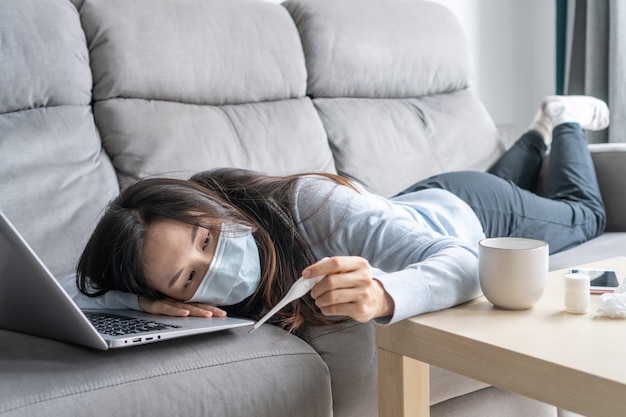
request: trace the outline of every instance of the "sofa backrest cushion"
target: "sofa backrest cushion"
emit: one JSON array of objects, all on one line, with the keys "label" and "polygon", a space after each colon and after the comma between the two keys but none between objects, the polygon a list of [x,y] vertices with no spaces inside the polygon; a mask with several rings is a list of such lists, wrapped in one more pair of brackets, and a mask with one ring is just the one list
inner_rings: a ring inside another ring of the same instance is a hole
[{"label": "sofa backrest cushion", "polygon": [[497,130],[486,110],[470,87],[472,76],[468,45],[459,24],[453,14],[437,3],[412,0],[340,0],[288,0],[284,4],[291,14],[298,28],[307,59],[308,91],[324,123],[335,159],[338,172],[361,182],[371,190],[384,195],[392,195],[422,178],[444,171],[464,169],[485,169],[504,151],[497,138]]},{"label": "sofa backrest cushion", "polygon": [[242,167],[273,174],[313,171],[335,171],[332,157],[322,123],[310,99],[306,95],[306,71],[303,52],[296,28],[288,13],[280,5],[256,0],[134,0],[117,0],[99,1],[85,0],[79,9],[90,49],[94,80],[95,118],[103,139],[103,143],[117,170],[122,187],[140,178],[151,176],[187,177],[198,171],[224,166]]},{"label": "sofa backrest cushion", "polygon": [[68,0],[30,0],[4,2],[0,19],[0,208],[13,223],[54,274],[61,275],[72,271],[79,253],[89,235],[102,208],[117,193],[118,185],[109,158],[103,153],[90,106],[92,80],[89,65],[89,56],[78,14],[74,6]]}]

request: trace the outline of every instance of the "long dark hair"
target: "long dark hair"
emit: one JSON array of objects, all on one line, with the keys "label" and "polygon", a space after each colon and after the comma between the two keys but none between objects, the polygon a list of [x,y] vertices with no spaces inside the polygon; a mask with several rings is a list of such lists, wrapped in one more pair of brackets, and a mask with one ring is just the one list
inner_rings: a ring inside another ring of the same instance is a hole
[{"label": "long dark hair", "polygon": [[[153,222],[162,219],[171,219],[212,229],[216,227],[215,219],[251,226],[261,259],[261,283],[251,298],[231,308],[223,307],[232,314],[258,316],[278,303],[298,277],[303,269],[316,261],[309,244],[298,233],[297,225],[292,215],[293,197],[300,175],[286,176],[268,176],[245,170],[225,168],[199,173],[187,180],[156,178],[142,180],[130,186],[111,201],[97,225],[80,258],[77,267],[77,284],[81,293],[94,297],[102,295],[110,290],[118,290],[156,299],[164,297],[161,293],[150,287],[144,273],[142,255],[147,230]],[[276,322],[290,331],[296,330],[306,321],[312,324],[333,324],[320,313],[308,295],[287,306],[278,313]],[[343,177],[319,173],[342,185],[353,186]]]}]

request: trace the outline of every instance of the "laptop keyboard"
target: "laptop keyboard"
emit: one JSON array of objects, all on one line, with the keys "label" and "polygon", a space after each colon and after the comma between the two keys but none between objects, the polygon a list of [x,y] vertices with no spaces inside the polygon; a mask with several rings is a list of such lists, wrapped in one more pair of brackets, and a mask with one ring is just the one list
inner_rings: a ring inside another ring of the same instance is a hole
[{"label": "laptop keyboard", "polygon": [[85,314],[90,321],[99,332],[105,334],[112,336],[120,336],[132,334],[142,333],[167,329],[179,328],[182,326],[171,325],[155,321],[141,319],[108,313],[92,312],[85,312]]}]

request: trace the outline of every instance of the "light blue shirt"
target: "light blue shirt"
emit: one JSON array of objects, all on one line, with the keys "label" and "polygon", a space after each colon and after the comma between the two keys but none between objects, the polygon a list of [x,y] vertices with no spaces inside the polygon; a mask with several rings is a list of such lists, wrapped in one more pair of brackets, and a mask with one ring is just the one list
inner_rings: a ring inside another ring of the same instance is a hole
[{"label": "light blue shirt", "polygon": [[478,276],[477,245],[484,235],[478,218],[467,204],[449,192],[437,189],[424,190],[392,199],[387,199],[371,193],[359,186],[359,194],[346,186],[336,186],[331,180],[309,177],[302,181],[295,196],[294,215],[303,238],[309,242],[315,255],[319,258],[340,255],[365,257],[372,267],[372,275],[381,282],[394,301],[395,306],[394,315],[377,321],[382,324],[389,324],[415,315],[442,309],[470,300],[480,295]]}]

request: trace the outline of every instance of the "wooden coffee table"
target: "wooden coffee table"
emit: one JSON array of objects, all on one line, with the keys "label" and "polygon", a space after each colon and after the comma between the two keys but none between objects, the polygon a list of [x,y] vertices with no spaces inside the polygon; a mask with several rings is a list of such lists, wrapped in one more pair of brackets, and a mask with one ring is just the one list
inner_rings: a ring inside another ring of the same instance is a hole
[{"label": "wooden coffee table", "polygon": [[[626,320],[596,316],[597,307],[602,303],[599,295],[592,295],[590,312],[585,315],[566,314],[564,310],[564,270],[550,272],[548,287],[540,300],[531,310],[511,311],[496,309],[483,297],[453,308],[408,319],[393,325],[376,327],[379,358],[379,415],[384,417],[407,416],[429,417],[429,363],[484,382],[508,391],[517,393],[590,417],[605,417],[626,416]],[[616,269],[620,280],[626,277],[626,256],[578,266]]]}]

